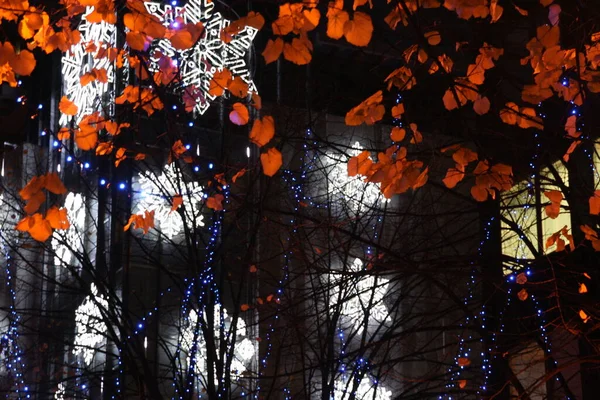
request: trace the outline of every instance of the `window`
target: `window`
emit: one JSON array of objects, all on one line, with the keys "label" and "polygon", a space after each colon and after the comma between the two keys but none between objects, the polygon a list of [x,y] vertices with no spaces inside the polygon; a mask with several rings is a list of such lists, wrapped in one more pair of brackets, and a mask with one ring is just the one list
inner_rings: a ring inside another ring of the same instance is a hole
[{"label": "window", "polygon": [[[561,186],[568,187],[568,171],[563,162],[559,160],[550,167],[542,168],[539,178],[539,188],[536,188],[536,179],[532,177],[518,183],[510,190],[502,194],[501,201],[501,212],[502,254],[513,260],[505,263],[504,273],[508,274],[512,273],[514,267],[522,266],[522,262],[534,259],[534,254],[547,254],[556,250],[556,245],[545,248],[547,238],[566,226],[569,231],[571,227],[570,214],[565,199],[561,203],[561,208],[558,217],[553,220],[546,215],[545,206],[551,202],[543,193],[555,190],[562,192]],[[538,236],[541,231],[542,236],[541,241]],[[536,199],[540,200],[541,204],[537,204]]]}]

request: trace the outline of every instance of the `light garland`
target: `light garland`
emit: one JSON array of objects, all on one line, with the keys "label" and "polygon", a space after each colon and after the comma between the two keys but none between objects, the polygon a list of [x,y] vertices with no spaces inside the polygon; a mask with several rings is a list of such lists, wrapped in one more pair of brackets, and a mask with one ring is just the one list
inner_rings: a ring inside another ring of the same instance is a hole
[{"label": "light garland", "polygon": [[[101,110],[103,105],[113,105],[115,101],[110,101],[114,96],[113,89],[115,78],[115,71],[114,64],[106,57],[98,57],[107,52],[109,48],[115,47],[116,41],[116,30],[115,25],[104,22],[96,23],[90,23],[86,18],[95,8],[87,7],[85,12],[82,16],[78,29],[81,35],[80,43],[72,46],[70,50],[62,56],[62,68],[63,94],[79,108],[75,118],[75,123],[79,123],[85,115]],[[94,69],[98,70],[105,69],[108,82],[103,83],[98,80],[93,81],[82,87],[80,77]],[[67,126],[72,117],[61,113],[59,121],[60,126]],[[112,110],[108,110],[108,115],[112,114]],[[91,47],[94,51],[88,52]]]},{"label": "light garland", "polygon": [[76,332],[73,353],[76,356],[81,356],[86,365],[90,365],[96,352],[98,345],[104,341],[107,328],[100,307],[107,311],[108,307],[108,302],[103,295],[99,295],[96,285],[92,283],[90,289],[91,295],[87,296],[82,303],[77,309],[75,313]]},{"label": "light garland", "polygon": [[[240,377],[246,370],[256,351],[255,347],[252,342],[247,336],[247,328],[244,320],[238,317],[235,329],[231,329],[232,319],[228,314],[226,309],[218,304],[214,305],[214,325],[213,327],[216,337],[220,336],[218,332],[223,332],[227,341],[231,341],[235,340],[233,355],[230,371],[232,377]],[[207,349],[205,340],[199,328],[202,323],[196,310],[191,310],[187,321],[187,325],[184,329],[181,335],[182,345],[183,350],[187,353],[187,365],[191,364],[190,355],[195,352],[195,373],[200,376],[205,376],[208,368],[207,361]],[[220,348],[219,340],[215,340],[215,347]],[[231,335],[227,334],[231,331]]]},{"label": "light garland", "polygon": [[65,400],[65,390],[66,388],[64,383],[62,382],[58,384],[57,391],[55,392],[54,399],[57,400]]},{"label": "light garland", "polygon": [[85,207],[85,199],[81,194],[77,194],[70,192],[65,199],[64,206],[67,210],[67,216],[71,226],[67,230],[62,232],[54,231],[51,242],[51,245],[55,255],[54,262],[56,266],[67,265],[71,265],[74,257],[74,253],[82,250],[83,246],[83,237],[82,233],[85,228],[85,218],[86,214]]},{"label": "light garland", "polygon": [[[333,278],[332,286],[333,292],[330,298],[331,304],[336,305],[341,303],[341,315],[344,316],[349,323],[355,326],[359,334],[363,331],[366,314],[368,312],[368,317],[367,326],[372,320],[379,324],[383,323],[391,319],[386,306],[383,301],[387,292],[389,280],[371,275],[365,275],[356,280],[346,280],[342,278]],[[364,271],[364,265],[362,261],[356,258],[345,273],[348,272],[354,275]]]},{"label": "light garland", "polygon": [[[197,100],[193,111],[202,115],[209,108],[210,104],[216,97],[208,93],[211,81],[215,73],[226,68],[248,84],[249,93],[258,92],[244,58],[250,48],[258,30],[252,27],[247,26],[228,43],[221,41],[221,31],[231,23],[218,12],[214,12],[214,3],[210,0],[190,0],[183,6],[177,6],[150,1],[144,3],[148,12],[158,18],[160,22],[172,29],[177,29],[180,23],[203,23],[205,30],[203,35],[192,48],[182,51],[176,50],[167,39],[162,39],[155,42],[152,48],[177,61],[179,68],[179,75],[181,79],[180,88],[193,95]],[[155,62],[151,64],[151,70],[158,70],[158,66]]]},{"label": "light garland", "polygon": [[196,181],[186,182],[180,170],[175,168],[172,163],[163,168],[160,175],[147,171],[139,174],[138,183],[141,187],[139,201],[136,207],[136,213],[142,213],[146,211],[155,211],[155,226],[170,239],[184,230],[184,221],[178,211],[173,211],[169,199],[177,195],[182,195],[185,219],[188,229],[204,226],[203,217],[199,211],[199,205],[204,197],[203,189]]},{"label": "light garland", "polygon": [[[332,187],[334,192],[342,197],[344,201],[351,209],[357,213],[365,210],[365,206],[370,207],[376,205],[381,198],[385,202],[390,201],[382,196],[379,184],[375,183],[365,182],[364,177],[360,175],[352,176],[348,176],[347,163],[339,160],[340,155],[333,153],[327,153],[326,161],[325,163],[328,168],[328,178]],[[353,146],[350,155],[355,156],[359,155],[363,150],[361,143],[356,141]]]}]

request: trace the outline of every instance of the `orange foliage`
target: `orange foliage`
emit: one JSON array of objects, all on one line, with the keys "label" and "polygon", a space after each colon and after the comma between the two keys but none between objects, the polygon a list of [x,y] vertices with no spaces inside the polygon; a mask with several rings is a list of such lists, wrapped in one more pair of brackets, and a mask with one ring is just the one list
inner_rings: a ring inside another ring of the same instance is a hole
[{"label": "orange foliage", "polygon": [[224,209],[223,206],[222,201],[224,200],[224,196],[220,194],[216,194],[213,196],[209,197],[206,201],[206,206],[211,209],[215,211],[220,211]]},{"label": "orange foliage", "polygon": [[142,229],[144,234],[147,234],[151,228],[155,227],[154,220],[154,215],[155,213],[153,209],[152,211],[144,211],[144,214],[137,214],[131,215],[127,223],[124,227],[123,231],[128,231],[133,224],[136,229]]},{"label": "orange foliage", "polygon": [[249,112],[245,105],[238,102],[233,104],[233,110],[229,113],[229,118],[231,122],[237,125],[246,125],[249,120]]},{"label": "orange foliage", "polygon": [[266,153],[262,153],[260,156],[260,159],[264,174],[271,177],[275,175],[282,165],[282,156],[279,150],[275,148],[269,148]]},{"label": "orange foliage", "polygon": [[547,205],[545,209],[547,216],[552,219],[556,219],[560,212],[560,204],[563,198],[562,192],[555,190],[543,192],[544,196],[550,200],[551,204]]},{"label": "orange foliage", "polygon": [[250,132],[250,140],[254,143],[261,147],[267,144],[274,137],[275,131],[274,120],[272,116],[266,116],[261,119],[256,119]]},{"label": "orange foliage", "polygon": [[381,103],[383,100],[383,92],[380,90],[352,109],[346,114],[345,121],[346,125],[353,126],[360,125],[364,122],[368,125],[372,125],[376,122],[382,119],[385,112],[385,108]]}]

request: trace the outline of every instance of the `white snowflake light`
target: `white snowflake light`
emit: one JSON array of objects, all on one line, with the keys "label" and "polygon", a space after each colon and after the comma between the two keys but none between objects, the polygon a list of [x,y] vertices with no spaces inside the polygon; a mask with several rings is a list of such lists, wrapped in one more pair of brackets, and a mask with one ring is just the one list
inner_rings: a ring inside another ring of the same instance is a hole
[{"label": "white snowflake light", "polygon": [[[371,381],[368,377],[364,377],[360,382],[354,394],[356,400],[391,400],[392,395],[392,391],[388,390],[380,385],[371,382]],[[353,387],[353,383],[340,379],[335,382],[334,393],[330,400],[347,400],[351,398],[351,391]]]},{"label": "white snowflake light", "polygon": [[136,213],[142,213],[146,211],[154,211],[155,226],[168,237],[172,238],[183,231],[184,223],[180,214],[176,211],[172,211],[170,200],[174,195],[182,195],[186,223],[190,229],[204,225],[202,216],[199,212],[199,204],[203,199],[202,187],[196,182],[185,182],[181,171],[175,168],[173,163],[165,166],[160,175],[147,171],[139,174],[140,197],[136,209]]},{"label": "white snowflake light", "polygon": [[104,341],[107,327],[103,320],[103,316],[99,304],[105,311],[108,307],[108,303],[104,296],[98,294],[96,286],[92,282],[91,287],[91,295],[87,296],[82,303],[77,309],[75,313],[76,333],[73,354],[82,357],[86,365],[90,365],[96,352],[98,345]]},{"label": "white snowflake light", "polygon": [[54,399],[57,400],[65,400],[65,388],[66,390],[65,384],[61,382],[61,383],[58,384],[57,391],[55,392]]},{"label": "white snowflake light", "polygon": [[[192,350],[195,328],[199,329],[196,339],[195,371],[197,375],[205,375],[207,370],[207,352],[206,343],[198,324],[198,315],[195,310],[191,310],[188,319],[188,323],[182,333],[182,347],[188,355],[187,361],[188,365],[190,364],[189,354]],[[247,336],[247,330],[245,322],[238,317],[235,332],[231,333],[235,336],[235,346],[231,363],[231,373],[232,377],[238,377],[247,370],[249,364],[255,353],[255,347],[252,342]],[[226,336],[231,330],[232,319],[228,314],[226,309],[217,304],[214,307],[214,317],[215,315],[214,328],[215,336],[218,337],[221,328]],[[221,325],[220,316],[222,311],[223,325]],[[219,349],[219,343],[217,339],[215,346]],[[233,337],[227,340],[231,341]]]},{"label": "white snowflake light", "polygon": [[[383,323],[391,319],[383,300],[387,292],[389,280],[371,275],[364,275],[357,280],[337,278],[333,283],[333,293],[330,299],[333,305],[341,301],[341,314],[357,328],[358,333],[362,332],[365,322],[366,313],[368,312],[369,318],[369,322],[372,320],[377,323]],[[359,259],[355,259],[347,272],[356,273],[363,271],[363,262]]]},{"label": "white snowflake light", "polygon": [[[109,24],[103,21],[99,23],[89,23],[86,18],[95,8],[87,7],[86,11],[82,16],[78,29],[81,34],[81,40],[79,44],[73,46],[62,58],[63,94],[77,105],[79,111],[75,117],[75,123],[80,122],[83,116],[103,109],[103,106],[114,104],[111,100],[114,95],[113,90],[115,78],[114,64],[106,57],[97,57],[106,53],[107,49],[116,46],[116,32],[115,25]],[[80,77],[94,69],[105,69],[108,80],[105,84],[96,80],[84,86],[80,84]],[[68,126],[71,116],[61,114],[59,122],[61,126]],[[112,114],[112,110],[108,110],[108,115]]]},{"label": "white snowflake light", "polygon": [[175,6],[152,1],[145,2],[145,6],[148,12],[156,17],[166,26],[176,29],[180,19],[185,23],[203,23],[205,30],[204,36],[191,48],[184,51],[175,50],[167,39],[162,39],[152,45],[155,49],[178,62],[181,81],[180,89],[184,89],[194,95],[198,99],[194,108],[195,112],[202,114],[207,110],[215,97],[208,93],[211,81],[215,72],[228,68],[234,75],[238,76],[248,84],[249,92],[258,92],[244,58],[259,30],[251,27],[246,27],[234,37],[230,43],[223,42],[220,37],[221,30],[229,25],[230,21],[222,17],[221,13],[213,11],[215,5],[212,0],[190,0],[183,6]]},{"label": "white snowflake light", "polygon": [[55,231],[52,237],[51,244],[55,254],[54,259],[55,265],[71,265],[74,257],[74,252],[82,251],[83,243],[83,235],[82,233],[85,228],[85,219],[86,215],[85,208],[85,199],[81,194],[69,193],[65,200],[64,206],[67,210],[67,216],[71,226],[65,231],[59,232]]},{"label": "white snowflake light", "polygon": [[[367,206],[375,205],[380,200],[389,201],[389,199],[385,199],[381,193],[379,184],[365,182],[363,176],[359,175],[352,177],[348,175],[347,162],[341,161],[339,154],[327,153],[327,162],[330,166],[328,176],[334,191],[342,196],[351,209],[357,212]],[[358,156],[363,150],[361,144],[357,141],[350,152],[351,156]]]}]

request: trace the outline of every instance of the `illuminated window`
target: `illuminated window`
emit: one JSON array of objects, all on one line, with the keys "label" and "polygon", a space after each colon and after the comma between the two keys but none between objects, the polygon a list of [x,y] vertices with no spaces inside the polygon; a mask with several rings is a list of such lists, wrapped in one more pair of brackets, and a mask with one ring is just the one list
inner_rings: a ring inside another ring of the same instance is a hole
[{"label": "illuminated window", "polygon": [[[332,286],[333,290],[330,300],[331,304],[341,304],[341,314],[344,319],[344,325],[351,324],[356,328],[358,333],[362,332],[366,322],[369,326],[371,322],[380,324],[391,319],[387,308],[384,302],[384,298],[387,292],[389,280],[370,274],[359,276],[357,274],[365,271],[363,263],[360,259],[355,259],[346,272],[334,271],[341,276],[333,278]],[[365,321],[368,315],[369,321]]]},{"label": "illuminated window", "polygon": [[186,223],[190,229],[204,225],[202,216],[199,212],[199,205],[203,198],[202,187],[196,182],[185,182],[183,175],[180,170],[175,168],[173,164],[165,165],[159,176],[149,170],[139,174],[138,183],[140,187],[139,201],[135,213],[142,213],[146,211],[154,211],[155,226],[168,237],[172,238],[183,231],[184,222],[179,212],[172,211],[171,198],[176,195],[182,195]]},{"label": "illuminated window", "polygon": [[[234,377],[240,377],[247,369],[254,355],[256,350],[254,345],[248,337],[246,323],[240,318],[237,319],[235,332],[231,329],[232,319],[228,314],[226,309],[217,304],[214,307],[214,318],[215,318],[213,330],[217,339],[222,331],[227,341],[232,343],[233,339],[230,335],[235,334],[235,346],[231,363],[231,375]],[[182,332],[182,347],[187,354],[187,364],[190,365],[190,359],[193,348],[194,340],[196,336],[195,361],[195,374],[202,376],[206,376],[207,366],[207,352],[206,343],[202,334],[197,313],[195,310],[191,310],[185,328]],[[219,341],[216,339],[215,348],[219,348]],[[220,319],[222,311],[222,321]],[[196,328],[198,330],[195,335]]]},{"label": "illuminated window", "polygon": [[[530,400],[540,400],[547,399],[546,392],[546,379],[545,358],[544,352],[536,343],[532,343],[509,358],[509,365],[512,371],[527,393]],[[511,397],[516,399],[521,397],[516,389],[511,384]]]},{"label": "illuminated window", "polygon": [[[543,204],[549,204],[549,200],[542,193],[554,190],[562,191],[558,183],[568,186],[568,171],[561,160],[553,164],[553,168],[542,168],[539,179],[539,193],[536,193],[536,185],[533,178],[515,184],[513,188],[501,195],[502,217],[510,222],[502,221],[501,225],[502,233],[502,249],[503,255],[514,258],[514,266],[518,267],[520,261],[532,260],[534,256],[532,248],[540,254],[546,254],[556,250],[556,245],[545,248],[546,239],[566,226],[570,233],[571,226],[570,213],[566,208],[567,204],[565,200],[562,201],[559,216],[554,219],[547,217],[544,206],[536,204],[536,197],[540,197]],[[512,269],[507,266],[504,270],[506,274],[512,273]],[[538,207],[541,207],[541,222],[538,218]],[[542,234],[542,239],[538,240],[540,230]],[[556,171],[557,177],[552,171]]]},{"label": "illuminated window", "polygon": [[[80,122],[83,116],[94,112],[103,110],[103,105],[114,103],[105,98],[114,95],[113,90],[115,75],[114,64],[106,57],[97,57],[102,54],[106,54],[107,49],[116,46],[116,30],[115,25],[104,22],[96,23],[90,23],[86,18],[95,8],[87,7],[85,12],[82,16],[78,29],[81,34],[81,41],[64,54],[62,61],[63,94],[78,106],[78,112],[74,119],[76,123]],[[89,72],[93,69],[105,70],[108,79],[106,83],[94,80],[83,87],[80,82],[80,77],[84,74]],[[67,126],[72,117],[61,113],[59,122],[61,126]]]},{"label": "illuminated window", "polygon": [[[384,198],[381,192],[379,184],[365,182],[363,176],[359,175],[352,177],[348,176],[348,171],[347,167],[348,161],[345,157],[342,158],[340,154],[331,153],[327,153],[326,164],[328,167],[328,178],[330,187],[337,196],[338,194],[347,206],[356,212],[363,210],[374,205],[379,201],[390,201]],[[357,156],[364,150],[361,145],[357,140],[354,144],[350,153],[351,156]]]},{"label": "illuminated window", "polygon": [[371,381],[371,378],[365,376],[361,380],[355,392],[353,392],[354,382],[348,382],[340,379],[335,382],[334,393],[331,400],[348,400],[352,398],[359,400],[391,400],[392,396],[392,392],[381,385]]},{"label": "illuminated window", "polygon": [[108,303],[104,296],[98,294],[96,286],[92,282],[90,290],[92,295],[87,296],[82,303],[77,309],[75,315],[76,331],[73,354],[82,358],[86,365],[91,364],[100,344],[105,341],[107,327],[104,321],[101,307],[105,313],[108,308]]},{"label": "illuminated window", "polygon": [[80,252],[83,248],[83,232],[85,228],[85,199],[81,194],[69,193],[65,199],[64,206],[67,210],[67,216],[71,226],[65,231],[54,231],[51,242],[52,247],[54,251],[54,259],[55,265],[73,265],[74,257],[74,252]]},{"label": "illuminated window", "polygon": [[[245,57],[258,31],[254,28],[247,26],[228,43],[222,41],[220,36],[221,30],[229,25],[230,21],[222,17],[220,13],[213,11],[215,4],[212,0],[190,0],[183,6],[174,6],[160,2],[144,2],[147,11],[158,18],[164,25],[176,30],[179,23],[193,23],[202,22],[205,29],[205,34],[192,48],[182,51],[174,49],[167,39],[158,40],[150,51],[156,50],[169,57],[178,63],[181,88],[192,93],[197,100],[193,111],[202,114],[209,108],[211,101],[216,98],[208,93],[211,81],[215,72],[228,68],[234,76],[238,76],[248,84],[249,92],[258,92],[252,80],[250,72],[246,64]],[[158,66],[155,59],[150,68],[158,71]]]}]

